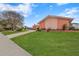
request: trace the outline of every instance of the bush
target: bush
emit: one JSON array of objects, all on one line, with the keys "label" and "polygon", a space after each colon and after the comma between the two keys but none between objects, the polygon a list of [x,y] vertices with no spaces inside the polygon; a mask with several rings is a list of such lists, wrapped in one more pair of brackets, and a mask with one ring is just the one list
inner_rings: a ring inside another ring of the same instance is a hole
[{"label": "bush", "polygon": [[22,31],[22,28],[18,29],[15,31]]},{"label": "bush", "polygon": [[36,31],[40,31],[40,29],[38,28],[36,28]]},{"label": "bush", "polygon": [[69,30],[75,30],[75,28],[74,27],[70,27]]},{"label": "bush", "polygon": [[15,31],[26,31],[26,28],[21,28],[17,30]]},{"label": "bush", "polygon": [[4,31],[4,28],[0,26],[0,31]]}]

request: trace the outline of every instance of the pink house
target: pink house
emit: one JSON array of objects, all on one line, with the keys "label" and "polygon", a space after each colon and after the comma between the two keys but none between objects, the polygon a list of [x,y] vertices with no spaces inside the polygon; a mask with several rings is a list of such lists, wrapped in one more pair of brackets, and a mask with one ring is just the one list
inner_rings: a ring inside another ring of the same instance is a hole
[{"label": "pink house", "polygon": [[67,28],[68,26],[68,29],[71,24],[71,21],[74,19],[71,18],[58,16],[48,16],[46,17],[38,23],[39,28],[42,29],[63,29],[63,27],[65,24]]}]

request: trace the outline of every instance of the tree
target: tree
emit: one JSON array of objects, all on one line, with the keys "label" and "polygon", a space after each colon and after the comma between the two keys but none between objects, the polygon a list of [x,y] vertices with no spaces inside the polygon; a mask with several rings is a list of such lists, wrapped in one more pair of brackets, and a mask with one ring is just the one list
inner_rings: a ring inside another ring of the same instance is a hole
[{"label": "tree", "polygon": [[23,25],[23,23],[24,17],[20,14],[14,11],[4,11],[3,13],[2,11],[3,18],[5,21],[6,28],[11,28],[11,30],[14,30],[12,31],[19,29],[17,28],[21,28]]}]

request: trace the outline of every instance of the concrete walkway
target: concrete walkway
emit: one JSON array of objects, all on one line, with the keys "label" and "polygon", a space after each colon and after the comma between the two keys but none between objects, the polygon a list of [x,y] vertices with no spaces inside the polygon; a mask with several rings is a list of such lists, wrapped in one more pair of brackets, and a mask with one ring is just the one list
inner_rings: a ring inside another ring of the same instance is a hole
[{"label": "concrete walkway", "polygon": [[36,30],[29,30],[29,31],[17,33],[9,35],[7,35],[8,38],[12,38],[22,35],[30,33],[30,32],[34,32]]},{"label": "concrete walkway", "polygon": [[8,35],[8,37],[3,35],[3,34],[0,33],[0,56],[31,56],[31,54],[30,54],[26,51],[20,47],[8,38],[11,38],[21,35],[31,32],[34,32],[32,31],[27,31],[29,32],[18,33],[16,34]]}]

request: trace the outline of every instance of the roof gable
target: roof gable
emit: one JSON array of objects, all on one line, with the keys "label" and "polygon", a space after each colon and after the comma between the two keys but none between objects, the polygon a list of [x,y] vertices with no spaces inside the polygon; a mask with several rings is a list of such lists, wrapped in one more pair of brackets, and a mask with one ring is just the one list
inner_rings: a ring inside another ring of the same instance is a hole
[{"label": "roof gable", "polygon": [[39,23],[44,21],[49,18],[54,18],[58,19],[69,20],[70,22],[74,19],[72,18],[59,16],[53,16],[49,15],[46,17],[38,23],[39,25]]}]

